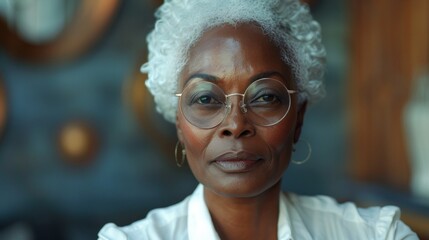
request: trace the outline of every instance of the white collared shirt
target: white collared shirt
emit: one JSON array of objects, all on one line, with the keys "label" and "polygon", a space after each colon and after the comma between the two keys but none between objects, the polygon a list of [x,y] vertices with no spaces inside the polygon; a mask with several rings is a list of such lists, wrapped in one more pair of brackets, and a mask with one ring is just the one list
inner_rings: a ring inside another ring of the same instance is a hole
[{"label": "white collared shirt", "polygon": [[[278,240],[287,240],[328,239],[367,240],[372,239],[379,240],[402,239],[413,240],[418,238],[400,219],[400,210],[396,207],[391,206],[381,207],[375,207],[364,209],[358,208],[352,203],[339,204],[330,197],[322,196],[311,197],[301,196],[290,193],[280,195],[278,229]],[[220,239],[214,227],[203,196],[203,186],[199,185],[192,195],[188,197],[181,202],[170,207],[152,210],[146,218],[124,227],[119,227],[112,223],[107,224],[99,231],[99,240],[139,240],[145,239],[156,240],[216,240]]]}]

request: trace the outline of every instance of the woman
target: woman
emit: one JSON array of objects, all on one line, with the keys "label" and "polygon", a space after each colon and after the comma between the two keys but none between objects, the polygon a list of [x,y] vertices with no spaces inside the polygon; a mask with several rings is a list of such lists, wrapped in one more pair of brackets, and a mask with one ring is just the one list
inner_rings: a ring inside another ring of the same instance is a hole
[{"label": "woman", "polygon": [[170,121],[176,124],[180,150],[176,149],[176,160],[180,166],[186,158],[193,173],[200,184],[193,194],[180,203],[167,208],[154,210],[144,219],[125,227],[118,227],[110,222],[99,232],[99,239],[308,239],[417,239],[416,235],[399,220],[399,210],[394,207],[359,209],[352,203],[339,204],[329,197],[304,197],[289,193],[282,193],[280,185],[282,175],[290,163],[294,144],[299,141],[306,105],[323,96],[322,74],[325,51],[321,43],[320,27],[311,17],[307,7],[296,0],[172,0],[167,2],[155,13],[158,18],[155,29],[148,37],[149,51],[149,60],[141,69],[149,74],[147,85],[154,96],[158,110]]}]

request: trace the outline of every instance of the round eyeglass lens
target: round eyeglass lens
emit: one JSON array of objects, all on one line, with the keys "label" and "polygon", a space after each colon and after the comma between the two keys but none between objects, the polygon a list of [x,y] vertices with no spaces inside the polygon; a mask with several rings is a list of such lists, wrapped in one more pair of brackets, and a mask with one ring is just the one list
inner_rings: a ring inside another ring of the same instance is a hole
[{"label": "round eyeglass lens", "polygon": [[214,84],[209,82],[200,81],[191,83],[187,86],[185,88],[181,95],[180,106],[183,113],[186,119],[192,124],[200,128],[212,128],[221,123],[224,118],[226,110],[225,105],[225,95],[221,88]]},{"label": "round eyeglass lens", "polygon": [[287,114],[289,110],[291,98],[288,90],[282,82],[274,79],[261,79],[252,83],[247,89],[244,96],[244,106],[247,117],[250,121],[257,125],[266,126],[274,125],[281,121]]}]

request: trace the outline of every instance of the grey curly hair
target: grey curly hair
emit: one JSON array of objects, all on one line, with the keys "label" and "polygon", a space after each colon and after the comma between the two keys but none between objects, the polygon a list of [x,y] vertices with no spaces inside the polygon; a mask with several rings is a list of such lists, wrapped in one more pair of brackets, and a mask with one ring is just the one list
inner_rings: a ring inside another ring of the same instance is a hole
[{"label": "grey curly hair", "polygon": [[320,26],[311,16],[307,5],[302,3],[298,0],[166,0],[164,4],[155,12],[157,19],[154,30],[147,37],[149,55],[148,62],[142,65],[141,71],[148,74],[146,85],[154,97],[157,109],[168,121],[175,123],[178,99],[175,95],[177,89],[179,75],[186,63],[189,49],[201,36],[206,30],[224,24],[234,25],[245,22],[256,22],[263,30],[279,47],[282,51],[283,61],[291,66],[298,89],[300,101],[314,102],[323,97],[325,92],[322,80],[324,73],[324,62],[326,53],[321,41],[321,31]]}]

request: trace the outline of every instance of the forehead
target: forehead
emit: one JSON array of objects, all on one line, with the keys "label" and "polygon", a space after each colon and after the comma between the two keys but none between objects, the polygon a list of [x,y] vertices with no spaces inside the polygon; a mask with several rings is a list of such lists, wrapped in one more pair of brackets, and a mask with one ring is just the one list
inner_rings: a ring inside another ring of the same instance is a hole
[{"label": "forehead", "polygon": [[287,83],[291,78],[291,74],[290,67],[284,63],[281,50],[259,26],[249,23],[234,26],[228,25],[224,25],[213,28],[205,32],[197,42],[190,48],[187,63],[184,68],[181,75],[181,85],[183,86],[193,75],[201,73],[211,75],[218,79],[226,81],[232,80],[242,82],[250,81],[259,74],[266,72],[277,72],[283,82]]}]

